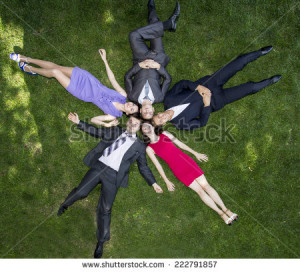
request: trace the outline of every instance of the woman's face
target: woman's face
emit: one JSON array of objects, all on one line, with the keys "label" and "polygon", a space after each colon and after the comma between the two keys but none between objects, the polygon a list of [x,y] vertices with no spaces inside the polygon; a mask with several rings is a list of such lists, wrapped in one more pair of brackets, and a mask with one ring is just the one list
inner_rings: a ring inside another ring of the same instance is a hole
[{"label": "woman's face", "polygon": [[154,128],[151,124],[147,123],[143,123],[142,128],[142,133],[146,135],[147,136],[154,134]]},{"label": "woman's face", "polygon": [[131,102],[127,102],[126,104],[125,102],[125,110],[127,114],[132,114],[138,112],[138,106]]}]

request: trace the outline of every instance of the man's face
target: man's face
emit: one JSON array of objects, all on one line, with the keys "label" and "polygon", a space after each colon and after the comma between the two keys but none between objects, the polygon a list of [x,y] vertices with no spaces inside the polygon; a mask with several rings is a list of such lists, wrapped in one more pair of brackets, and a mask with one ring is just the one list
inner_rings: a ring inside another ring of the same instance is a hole
[{"label": "man's face", "polygon": [[154,107],[152,105],[148,104],[147,105],[143,105],[140,111],[141,115],[144,119],[148,120],[152,119],[152,118],[154,114]]},{"label": "man's face", "polygon": [[169,118],[169,115],[164,112],[163,113],[159,113],[157,114],[153,117],[153,121],[156,126],[161,126],[165,125]]},{"label": "man's face", "polygon": [[133,117],[129,118],[129,119],[126,124],[126,129],[128,133],[132,134],[136,134],[140,129],[141,121],[138,119],[134,117]]}]

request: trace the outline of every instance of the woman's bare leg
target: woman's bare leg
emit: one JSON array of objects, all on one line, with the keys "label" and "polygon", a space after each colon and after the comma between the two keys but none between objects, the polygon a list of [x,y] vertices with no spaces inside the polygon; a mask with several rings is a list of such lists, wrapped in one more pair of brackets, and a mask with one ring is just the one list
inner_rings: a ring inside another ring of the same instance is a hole
[{"label": "woman's bare leg", "polygon": [[232,216],[233,214],[225,205],[219,195],[216,191],[207,181],[206,177],[203,175],[200,176],[200,177],[196,179],[196,180],[203,189],[213,200],[218,206],[222,208],[223,212],[227,212],[225,213],[229,216]]},{"label": "woman's bare leg", "polygon": [[53,77],[66,89],[67,87],[70,83],[70,77],[66,76],[60,69],[52,68],[54,69],[37,68],[32,66],[27,65],[25,68],[25,71],[28,72],[33,72],[46,77],[49,78],[53,78]]},{"label": "woman's bare leg", "polygon": [[203,189],[195,179],[189,186],[189,188],[190,188],[196,192],[205,204],[211,208],[215,211],[220,215],[224,214],[223,213],[222,210],[219,209],[216,204],[213,200]]},{"label": "woman's bare leg", "polygon": [[[189,185],[189,189],[190,188],[196,192],[200,197],[204,203],[218,213],[222,218],[227,225],[226,221],[229,219],[229,218],[226,213],[225,213],[220,209],[218,207],[212,198],[205,192],[201,186],[197,181],[197,180],[198,179],[194,180],[192,184]],[[231,223],[230,221],[229,224]]]},{"label": "woman's bare leg", "polygon": [[40,59],[35,59],[21,55],[20,54],[20,59],[28,63],[32,63],[37,65],[41,67],[41,68],[52,69],[57,69],[62,71],[67,77],[71,78],[71,74],[72,74],[73,67],[69,67],[61,66],[49,61],[39,60]]},{"label": "woman's bare leg", "polygon": [[225,205],[219,195],[216,191],[207,181],[205,176],[203,175],[200,176],[200,177],[195,180],[198,182],[198,183],[203,189],[213,200],[217,205],[221,207],[223,211],[227,210],[227,209]]}]

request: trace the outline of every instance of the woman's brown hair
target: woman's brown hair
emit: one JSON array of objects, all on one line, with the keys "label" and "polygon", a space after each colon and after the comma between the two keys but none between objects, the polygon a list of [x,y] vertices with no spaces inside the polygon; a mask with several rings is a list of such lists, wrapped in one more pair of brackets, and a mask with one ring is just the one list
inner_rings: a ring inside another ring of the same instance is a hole
[{"label": "woman's brown hair", "polygon": [[[141,128],[144,123],[146,123],[152,125],[154,128],[154,131],[157,136],[160,136],[162,134],[163,130],[162,126],[154,126],[153,125],[151,122],[151,120],[144,120],[143,118],[141,126]],[[144,143],[146,143],[148,145],[150,142],[150,138],[144,134],[142,130],[141,130],[143,138]]]}]

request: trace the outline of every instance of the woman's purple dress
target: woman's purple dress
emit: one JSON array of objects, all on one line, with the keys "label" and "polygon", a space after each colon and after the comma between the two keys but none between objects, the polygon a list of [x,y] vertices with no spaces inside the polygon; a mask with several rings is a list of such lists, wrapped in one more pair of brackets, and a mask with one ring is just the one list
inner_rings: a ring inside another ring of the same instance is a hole
[{"label": "woman's purple dress", "polygon": [[85,70],[75,67],[72,72],[71,79],[70,83],[66,89],[69,93],[81,100],[88,102],[92,102],[102,110],[105,114],[109,114],[115,117],[122,117],[122,112],[115,108],[112,102],[118,102],[122,104],[126,104],[126,97],[120,94],[116,91],[108,88],[105,86],[96,78],[91,74]]}]

